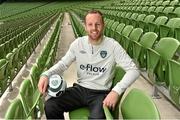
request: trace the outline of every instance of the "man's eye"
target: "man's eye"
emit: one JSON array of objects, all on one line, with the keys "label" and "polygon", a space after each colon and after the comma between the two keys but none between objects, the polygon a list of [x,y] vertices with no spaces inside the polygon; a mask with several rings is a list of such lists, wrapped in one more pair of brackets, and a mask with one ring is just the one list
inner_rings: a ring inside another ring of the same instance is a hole
[{"label": "man's eye", "polygon": [[96,26],[100,26],[102,24],[98,23],[97,22]]}]

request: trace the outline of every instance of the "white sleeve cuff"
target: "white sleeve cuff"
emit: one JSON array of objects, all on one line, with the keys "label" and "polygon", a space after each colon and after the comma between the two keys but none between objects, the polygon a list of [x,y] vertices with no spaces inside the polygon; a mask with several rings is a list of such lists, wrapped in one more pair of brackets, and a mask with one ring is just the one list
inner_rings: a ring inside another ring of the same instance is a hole
[{"label": "white sleeve cuff", "polygon": [[112,90],[113,90],[119,94],[120,96],[127,88],[128,87],[138,78],[140,74],[139,70],[129,70],[127,71],[126,72],[126,73],[122,79],[121,81],[120,79],[120,83],[119,81]]}]

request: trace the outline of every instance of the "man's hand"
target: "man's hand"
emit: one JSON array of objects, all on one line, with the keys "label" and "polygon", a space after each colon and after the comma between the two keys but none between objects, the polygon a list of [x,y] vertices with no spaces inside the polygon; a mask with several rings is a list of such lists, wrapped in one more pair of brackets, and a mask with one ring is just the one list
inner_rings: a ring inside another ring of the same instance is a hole
[{"label": "man's hand", "polygon": [[117,103],[119,99],[119,97],[118,93],[112,90],[106,97],[103,102],[103,106],[104,105],[113,110],[114,110]]},{"label": "man's hand", "polygon": [[39,90],[41,94],[45,94],[48,84],[48,77],[46,76],[41,76],[39,80],[38,87]]}]

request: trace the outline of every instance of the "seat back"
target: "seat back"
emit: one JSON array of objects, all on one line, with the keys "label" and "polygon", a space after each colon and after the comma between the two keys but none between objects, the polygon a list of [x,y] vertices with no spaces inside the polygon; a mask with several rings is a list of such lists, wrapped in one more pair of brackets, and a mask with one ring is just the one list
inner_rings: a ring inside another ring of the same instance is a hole
[{"label": "seat back", "polygon": [[125,26],[125,24],[124,23],[120,23],[117,27],[114,35],[115,40],[119,41],[118,40],[120,35]]},{"label": "seat back", "polygon": [[125,26],[125,27],[120,35],[120,38],[117,39],[120,44],[124,47],[125,45],[124,46],[125,42],[124,40],[129,36],[129,35],[133,29],[133,26],[132,25],[129,25]]},{"label": "seat back", "polygon": [[172,6],[174,6],[178,4],[180,2],[178,0],[175,0],[171,1],[169,5]]},{"label": "seat back", "polygon": [[162,25],[166,23],[168,19],[167,16],[160,16],[155,20],[155,24],[160,25]]},{"label": "seat back", "polygon": [[134,28],[136,29],[133,29],[129,36],[129,40],[128,38],[125,42],[125,47],[124,45],[125,50],[127,50],[129,55],[132,56],[132,43],[131,45],[132,41],[139,41],[140,38],[143,33],[143,29],[139,28]]},{"label": "seat back", "polygon": [[167,60],[172,58],[177,50],[180,44],[180,42],[177,40],[173,38],[169,37],[164,37],[166,38],[161,38],[157,45],[156,44],[155,50],[160,54],[162,58]]},{"label": "seat back", "polygon": [[7,63],[6,59],[0,59],[0,97],[6,89],[7,87],[7,80],[8,78],[7,77],[6,70],[8,62]]},{"label": "seat back", "polygon": [[0,59],[1,59],[5,57],[5,43],[1,43],[3,44],[0,44],[0,52],[1,50]]},{"label": "seat back", "polygon": [[143,21],[143,22],[148,23],[149,22],[153,22],[154,18],[155,20],[155,15],[147,15]]},{"label": "seat back", "polygon": [[136,29],[133,29],[129,36],[129,39],[133,41],[139,41],[139,39],[141,36],[143,32],[143,29],[139,28],[134,28]]},{"label": "seat back", "polygon": [[170,95],[175,104],[179,107],[180,107],[180,73],[179,75],[180,69],[180,63],[174,60],[169,60],[168,63],[169,71],[168,69],[169,73],[169,81]]},{"label": "seat back", "polygon": [[8,108],[7,113],[6,111],[5,119],[26,119],[26,115],[24,110],[20,99],[17,98],[13,100],[13,101]]},{"label": "seat back", "polygon": [[139,43],[145,48],[152,48],[153,44],[154,44],[158,37],[158,35],[156,33],[152,32],[148,32],[144,34],[141,38]]},{"label": "seat back", "polygon": [[157,39],[158,35],[156,33],[152,32],[148,32],[144,34],[141,38],[139,42],[140,43],[134,42],[133,43],[133,51],[132,49],[133,53],[133,57],[138,64],[139,62],[139,66],[142,68],[146,67],[147,64],[146,63],[147,59],[146,52],[148,48],[152,48],[152,47]]},{"label": "seat back", "polygon": [[168,13],[168,17],[171,18],[180,17],[180,7],[176,7],[178,8],[174,8],[176,9],[172,12]]},{"label": "seat back", "polygon": [[121,107],[121,111],[123,119],[160,119],[159,111],[158,110],[155,104],[152,99],[141,90],[135,88],[131,90],[127,95],[122,102]]},{"label": "seat back", "polygon": [[30,74],[33,86],[34,91],[37,87],[39,78],[39,77],[41,73],[40,70],[39,70],[37,65],[33,65],[32,70],[31,68]]},{"label": "seat back", "polygon": [[114,33],[116,29],[119,24],[119,22],[114,22],[112,26],[111,25],[111,29],[109,35],[110,37],[114,38]]},{"label": "seat back", "polygon": [[32,106],[33,102],[32,97],[33,99],[33,87],[30,80],[29,79],[25,79],[22,83],[20,87],[19,92],[22,103],[23,106],[26,113],[26,115],[28,115]]},{"label": "seat back", "polygon": [[177,16],[175,17],[180,17],[180,7],[178,7],[174,10],[173,14],[174,12]]},{"label": "seat back", "polygon": [[[41,109],[40,107],[42,106],[38,106],[40,105],[41,98],[40,97],[40,93],[37,88],[35,91],[33,88],[33,86],[30,80],[29,79],[25,79],[22,83],[19,90],[19,94],[21,99],[22,104],[27,116],[32,116],[33,118],[37,118],[38,115],[37,114],[38,109],[36,109],[36,105],[37,106]],[[40,110],[41,113],[43,112]]]},{"label": "seat back", "polygon": [[167,61],[170,59],[172,59],[178,49],[180,44],[179,41],[173,38],[167,37],[161,39],[160,40],[157,45],[156,44],[155,50],[160,56],[159,62],[158,63],[155,69],[154,73],[156,76],[156,81],[159,82],[163,83],[165,82],[167,87],[168,86],[169,86],[168,74]]}]

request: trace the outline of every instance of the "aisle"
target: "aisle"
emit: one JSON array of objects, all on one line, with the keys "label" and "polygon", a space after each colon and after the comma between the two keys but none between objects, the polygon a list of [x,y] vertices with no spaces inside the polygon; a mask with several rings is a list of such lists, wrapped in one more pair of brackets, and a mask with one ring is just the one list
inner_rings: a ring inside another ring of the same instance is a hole
[{"label": "aisle", "polygon": [[[57,61],[56,62],[58,62],[58,60],[59,60],[64,56],[67,51],[69,47],[73,40],[74,42],[75,38],[71,24],[70,20],[69,15],[70,14],[66,13],[65,12],[64,17],[61,30],[60,39],[58,46],[58,48],[56,56],[57,56],[56,59]],[[76,72],[75,63],[73,63],[63,74],[63,76],[66,81],[68,85],[68,87],[73,85],[72,84],[76,81]],[[69,119],[68,114],[69,113],[65,113],[65,118],[66,120]],[[42,119],[46,119],[45,114],[44,116],[43,114]]]}]

